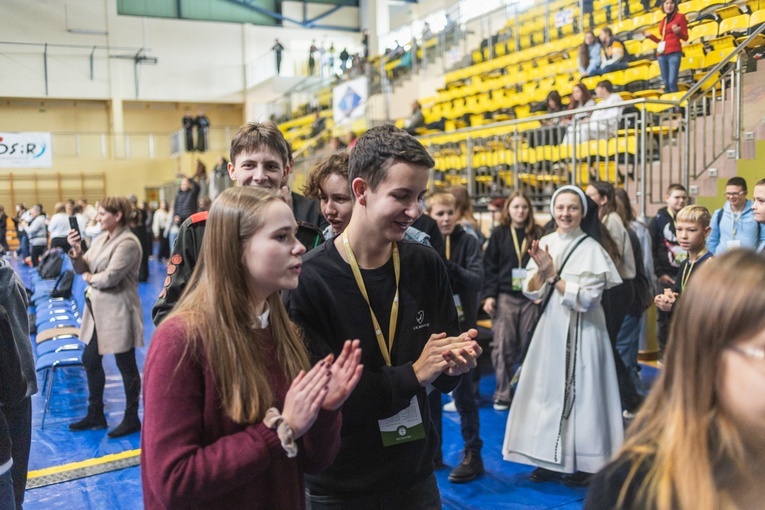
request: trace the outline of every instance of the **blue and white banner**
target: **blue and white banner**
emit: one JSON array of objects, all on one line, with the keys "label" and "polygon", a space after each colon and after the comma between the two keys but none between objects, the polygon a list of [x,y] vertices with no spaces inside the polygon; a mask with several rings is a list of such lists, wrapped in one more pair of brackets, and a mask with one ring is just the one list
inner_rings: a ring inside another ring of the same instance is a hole
[{"label": "blue and white banner", "polygon": [[366,77],[362,77],[350,81],[344,82],[333,89],[333,116],[335,125],[339,125],[365,117],[368,94],[368,82]]},{"label": "blue and white banner", "polygon": [[28,132],[20,133],[0,132],[0,168],[35,168],[52,167],[52,157],[51,132]]}]

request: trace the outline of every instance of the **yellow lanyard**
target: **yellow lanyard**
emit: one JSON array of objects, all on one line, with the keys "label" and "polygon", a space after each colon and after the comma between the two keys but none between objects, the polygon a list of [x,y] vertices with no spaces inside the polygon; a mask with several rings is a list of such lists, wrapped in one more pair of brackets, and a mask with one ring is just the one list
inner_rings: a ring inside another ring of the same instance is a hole
[{"label": "yellow lanyard", "polygon": [[695,263],[703,257],[707,253],[705,248],[694,261],[687,264],[683,271],[681,279],[681,290],[684,291],[688,281],[692,273]]},{"label": "yellow lanyard", "polygon": [[391,359],[390,355],[392,351],[399,309],[399,294],[400,262],[399,253],[396,242],[392,243],[394,268],[396,285],[396,291],[391,310],[391,314],[389,326],[389,342],[386,344],[381,328],[371,305],[357,260],[352,250],[346,233],[344,231],[342,238],[346,254],[350,264],[358,287],[369,307],[370,312],[376,336],[381,353],[387,365],[391,366]]},{"label": "yellow lanyard", "polygon": [[517,256],[518,260],[519,268],[523,268],[522,262],[523,256],[526,251],[528,238],[526,236],[524,239],[522,245],[519,242],[515,228],[510,224],[510,229],[512,234],[514,246]]},{"label": "yellow lanyard", "polygon": [[450,260],[450,239],[451,235],[447,235],[446,237],[445,244],[445,248],[446,260]]}]

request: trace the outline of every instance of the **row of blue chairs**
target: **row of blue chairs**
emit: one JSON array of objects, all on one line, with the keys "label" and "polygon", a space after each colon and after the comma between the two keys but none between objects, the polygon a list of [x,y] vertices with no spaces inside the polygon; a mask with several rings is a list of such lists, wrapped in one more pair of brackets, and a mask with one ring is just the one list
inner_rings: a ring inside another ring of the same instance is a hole
[{"label": "row of blue chairs", "polygon": [[[44,397],[44,407],[41,428],[44,428],[46,415],[49,407],[56,370],[67,367],[82,367],[82,355],[85,345],[79,338],[81,322],[81,314],[85,310],[84,301],[85,282],[79,275],[75,276],[71,298],[51,297],[56,279],[43,279],[34,271],[30,276],[33,293],[30,298],[30,312],[35,318],[36,333],[32,337],[36,359],[36,372],[42,375],[41,387]],[[69,257],[64,257],[61,273],[73,269]]]}]

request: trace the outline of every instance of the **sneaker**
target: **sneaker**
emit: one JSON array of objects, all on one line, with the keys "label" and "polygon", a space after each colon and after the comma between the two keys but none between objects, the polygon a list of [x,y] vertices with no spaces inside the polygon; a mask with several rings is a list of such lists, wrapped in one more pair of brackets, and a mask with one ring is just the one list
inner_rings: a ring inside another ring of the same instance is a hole
[{"label": "sneaker", "polygon": [[484,466],[480,454],[470,451],[466,451],[462,460],[450,473],[448,477],[448,480],[453,483],[464,483],[469,482],[475,479],[479,476],[484,473]]},{"label": "sneaker", "polygon": [[443,406],[443,411],[446,412],[452,413],[457,412],[456,404],[454,400],[452,400]]},{"label": "sneaker", "polygon": [[495,400],[493,404],[493,406],[494,410],[499,411],[505,411],[509,409],[511,404],[511,402],[502,400]]},{"label": "sneaker", "polygon": [[530,480],[537,483],[550,481],[561,478],[561,473],[549,470],[539,467],[534,470],[529,477]]}]

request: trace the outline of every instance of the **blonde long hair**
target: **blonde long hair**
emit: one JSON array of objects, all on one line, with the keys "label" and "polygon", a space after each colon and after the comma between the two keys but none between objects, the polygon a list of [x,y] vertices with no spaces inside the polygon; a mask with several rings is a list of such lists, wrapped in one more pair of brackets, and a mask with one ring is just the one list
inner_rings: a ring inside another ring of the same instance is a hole
[{"label": "blonde long hair", "polygon": [[245,187],[228,188],[216,198],[209,213],[202,245],[201,257],[172,315],[182,318],[186,326],[187,344],[184,356],[203,356],[214,377],[224,410],[237,423],[254,423],[262,420],[268,408],[273,407],[274,399],[266,359],[267,341],[275,342],[279,365],[289,381],[303,369],[309,369],[309,357],[305,346],[295,326],[289,319],[284,305],[278,293],[271,294],[267,299],[272,340],[267,339],[262,330],[252,328],[254,317],[252,303],[253,290],[244,275],[246,271],[243,261],[245,244],[263,225],[263,213],[268,204],[282,199],[268,191]]},{"label": "blonde long hair", "polygon": [[[754,336],[765,328],[765,259],[747,250],[734,250],[712,260],[696,273],[676,305],[670,330],[664,368],[647,400],[628,431],[628,438],[616,459],[631,463],[632,467],[619,496],[617,507],[623,508],[627,502],[637,508],[712,510],[731,506],[733,496],[725,479],[752,480],[748,483],[762,483],[755,479],[744,445],[745,439],[734,422],[718,404],[717,386],[720,376],[720,359],[724,350],[737,342]],[[636,490],[636,501],[627,501],[628,489],[641,465],[650,467],[644,480]]]}]

